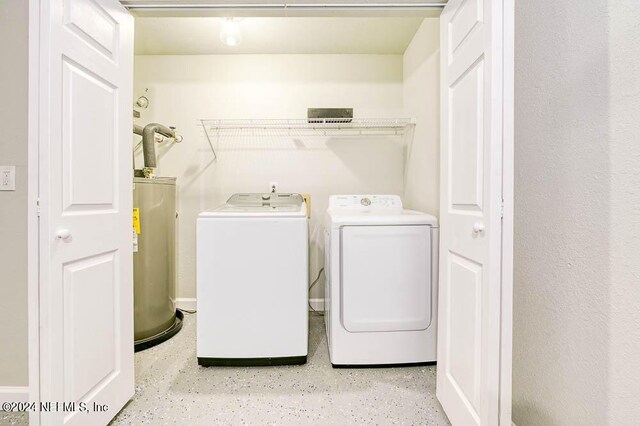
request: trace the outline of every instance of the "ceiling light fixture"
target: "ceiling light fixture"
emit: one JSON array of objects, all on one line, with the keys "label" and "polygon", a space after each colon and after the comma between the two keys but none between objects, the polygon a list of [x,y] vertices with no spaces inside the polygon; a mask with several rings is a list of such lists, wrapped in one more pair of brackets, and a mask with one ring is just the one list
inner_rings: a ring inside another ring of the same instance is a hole
[{"label": "ceiling light fixture", "polygon": [[220,37],[223,43],[231,47],[239,45],[242,40],[241,28],[240,30],[239,22],[232,18],[228,18],[223,22]]}]

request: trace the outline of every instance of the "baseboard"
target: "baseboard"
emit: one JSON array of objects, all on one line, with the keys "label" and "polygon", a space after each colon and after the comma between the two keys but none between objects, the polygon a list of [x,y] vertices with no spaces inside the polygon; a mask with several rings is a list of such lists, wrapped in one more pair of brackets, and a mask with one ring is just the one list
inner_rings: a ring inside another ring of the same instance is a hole
[{"label": "baseboard", "polygon": [[310,306],[316,311],[324,311],[324,298],[313,298],[309,300]]},{"label": "baseboard", "polygon": [[[195,311],[197,308],[196,298],[176,298],[176,307],[183,310]],[[315,298],[309,300],[311,306],[314,310],[319,311],[324,311],[324,298]]]},{"label": "baseboard", "polygon": [[196,298],[177,298],[176,301],[176,307],[179,309],[191,311],[195,311],[197,309]]},{"label": "baseboard", "polygon": [[9,402],[29,402],[29,386],[0,386],[0,403]]}]

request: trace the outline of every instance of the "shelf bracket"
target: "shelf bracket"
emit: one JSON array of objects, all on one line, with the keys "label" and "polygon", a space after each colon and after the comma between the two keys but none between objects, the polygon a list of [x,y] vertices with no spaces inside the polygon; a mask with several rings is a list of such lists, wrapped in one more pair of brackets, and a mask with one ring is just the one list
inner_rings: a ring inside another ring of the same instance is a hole
[{"label": "shelf bracket", "polygon": [[214,161],[217,160],[217,155],[210,138],[209,133],[207,130],[205,122],[205,120],[200,120],[201,122],[202,127],[208,143],[214,156]]}]

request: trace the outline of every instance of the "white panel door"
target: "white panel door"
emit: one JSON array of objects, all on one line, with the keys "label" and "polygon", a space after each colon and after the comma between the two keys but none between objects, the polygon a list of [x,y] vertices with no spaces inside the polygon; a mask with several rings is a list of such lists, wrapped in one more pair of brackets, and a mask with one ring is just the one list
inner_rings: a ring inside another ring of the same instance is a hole
[{"label": "white panel door", "polygon": [[42,424],[105,425],[134,394],[133,342],[132,218],[132,163],[131,152],[133,57],[133,19],[117,0],[52,0],[41,3],[40,190],[42,212],[40,233],[41,249],[40,319],[41,327],[41,401],[66,403],[41,414]]},{"label": "white panel door", "polygon": [[497,425],[499,416],[500,334],[502,159],[502,0],[450,0],[441,16],[441,222],[437,396],[453,425]]}]

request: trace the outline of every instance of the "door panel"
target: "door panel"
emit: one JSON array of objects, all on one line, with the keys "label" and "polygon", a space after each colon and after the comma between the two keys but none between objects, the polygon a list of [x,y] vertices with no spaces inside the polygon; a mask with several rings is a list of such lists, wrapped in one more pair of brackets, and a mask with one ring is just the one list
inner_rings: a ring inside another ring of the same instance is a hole
[{"label": "door panel", "polygon": [[341,287],[342,297],[341,316],[344,327],[351,332],[420,330],[428,328],[431,322],[431,226],[346,226],[341,229]]},{"label": "door panel", "polygon": [[465,117],[465,126],[451,126],[450,130],[451,170],[451,185],[449,189],[451,196],[451,211],[467,210],[479,214],[482,210],[483,180],[483,74],[484,62],[480,59],[476,64],[455,81],[450,89],[449,95],[450,99],[451,115],[457,117]]},{"label": "door panel", "polygon": [[115,177],[118,171],[114,169],[118,146],[113,143],[116,131],[117,101],[118,89],[77,64],[72,63],[69,59],[63,58],[62,114],[63,132],[63,170],[67,171],[64,176],[65,213],[101,209],[114,209],[119,191]]},{"label": "door panel", "polygon": [[[118,320],[118,286],[112,285],[118,281],[116,274],[118,270],[117,253],[111,252],[70,263],[64,266],[64,300],[65,330],[64,334],[65,382],[65,401],[80,401],[101,385],[103,381],[116,372],[121,359],[115,344],[119,332],[117,328]],[[93,321],[84,321],[91,317]]]},{"label": "door panel", "polygon": [[448,27],[450,33],[449,54],[450,60],[453,60],[455,53],[469,35],[483,19],[483,0],[465,0],[458,6],[450,19],[450,24]]},{"label": "door panel", "polygon": [[[90,407],[89,414],[76,409],[40,413],[42,424],[106,424],[134,394],[133,355],[133,295],[131,210],[132,206],[131,111],[133,71],[133,19],[117,0],[53,0],[41,3],[41,65],[40,191],[43,214],[41,218],[41,382],[41,400],[80,404]],[[108,407],[102,411],[92,411],[93,403]]]},{"label": "door panel", "polygon": [[441,223],[437,395],[453,425],[496,425],[499,417],[500,339],[502,152],[502,59],[501,0],[451,0],[444,9],[441,18],[441,185]]},{"label": "door panel", "polygon": [[444,365],[447,377],[457,388],[459,394],[474,411],[478,410],[479,393],[480,353],[478,344],[481,340],[480,331],[481,320],[480,315],[481,310],[482,276],[482,265],[451,253],[449,253],[449,273],[451,286],[447,294],[447,308],[450,313],[450,327],[451,331],[445,359],[450,361]]},{"label": "door panel", "polygon": [[77,38],[82,40],[115,62],[119,59],[117,54],[120,41],[119,32],[120,24],[100,2],[96,2],[92,0],[68,0],[65,8],[64,19],[65,26],[73,32]]}]

